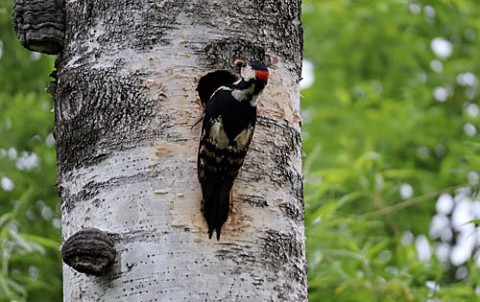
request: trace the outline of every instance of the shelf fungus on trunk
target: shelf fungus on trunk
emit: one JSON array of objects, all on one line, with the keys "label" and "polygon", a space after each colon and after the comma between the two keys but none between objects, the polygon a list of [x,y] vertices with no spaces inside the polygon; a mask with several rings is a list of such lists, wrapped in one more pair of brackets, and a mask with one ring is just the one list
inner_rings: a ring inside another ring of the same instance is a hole
[{"label": "shelf fungus on trunk", "polygon": [[52,55],[55,55],[62,51],[65,33],[65,4],[64,0],[15,0],[13,11],[13,24],[17,37],[22,45],[29,50]]},{"label": "shelf fungus on trunk", "polygon": [[65,241],[61,249],[63,261],[72,268],[79,272],[91,275],[100,276],[107,274],[111,270],[117,255],[113,242],[110,236],[105,232],[95,228],[85,228],[75,233]]}]

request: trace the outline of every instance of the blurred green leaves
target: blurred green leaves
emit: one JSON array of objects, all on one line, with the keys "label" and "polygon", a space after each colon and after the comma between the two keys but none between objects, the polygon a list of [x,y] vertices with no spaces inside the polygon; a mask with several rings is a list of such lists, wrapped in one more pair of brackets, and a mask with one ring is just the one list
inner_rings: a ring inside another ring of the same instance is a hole
[{"label": "blurred green leaves", "polygon": [[58,249],[60,242],[60,219],[59,202],[55,187],[56,173],[56,161],[53,136],[53,104],[49,95],[43,91],[49,83],[48,75],[53,66],[53,59],[26,50],[21,47],[15,36],[11,22],[11,6],[13,2],[0,2],[0,301],[61,301],[61,261]]},{"label": "blurred green leaves", "polygon": [[[305,58],[314,64],[315,85],[302,91],[302,105],[304,120],[304,149],[307,156],[304,162],[307,242],[310,301],[433,301],[478,301],[479,288],[465,284],[479,284],[473,259],[465,265],[470,267],[466,278],[456,279],[454,267],[437,259],[435,253],[436,241],[428,236],[437,197],[444,192],[454,193],[460,186],[478,187],[480,153],[478,139],[479,109],[480,39],[480,3],[476,1],[369,1],[303,0],[303,15],[305,38]],[[426,235],[432,254],[428,261],[419,260],[416,245],[420,237]],[[432,42],[435,38],[444,44],[442,49]]]}]

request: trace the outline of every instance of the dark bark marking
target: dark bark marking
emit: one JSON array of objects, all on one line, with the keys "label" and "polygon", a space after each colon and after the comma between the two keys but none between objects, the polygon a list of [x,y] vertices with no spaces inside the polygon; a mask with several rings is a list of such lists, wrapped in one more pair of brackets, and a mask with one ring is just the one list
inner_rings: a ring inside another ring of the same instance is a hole
[{"label": "dark bark marking", "polygon": [[292,220],[303,224],[304,220],[304,210],[303,203],[300,204],[292,202],[284,202],[279,206],[282,211],[284,214],[286,216]]},{"label": "dark bark marking", "polygon": [[301,23],[301,5],[299,1],[258,0],[247,2],[234,2],[235,10],[230,9],[231,3],[225,5],[209,4],[208,11],[208,18],[194,18],[194,16],[207,13],[194,8],[187,9],[187,13],[194,21],[194,25],[205,26],[214,29],[227,20],[243,20],[248,17],[247,22],[232,22],[228,24],[229,33],[227,37],[235,36],[235,38],[218,38],[206,45],[194,42],[192,46],[200,56],[200,62],[209,68],[216,69],[230,67],[234,59],[256,59],[266,62],[270,61],[270,55],[280,55],[285,61],[294,63],[293,71],[300,81],[302,59],[303,33]]},{"label": "dark bark marking", "polygon": [[[286,186],[292,188],[292,192],[301,193],[299,188],[303,186],[301,171],[294,171],[288,164],[293,161],[290,159],[298,158],[301,144],[301,133],[289,125],[288,122],[282,122],[280,123],[275,119],[264,116],[258,116],[257,121],[259,126],[268,128],[269,133],[281,133],[278,135],[272,135],[266,136],[264,141],[260,142],[261,145],[271,145],[275,146],[269,160],[273,160],[278,168],[273,169],[273,171],[269,171],[274,175],[271,177],[272,181],[277,179],[279,180],[274,182],[280,187],[284,188]],[[287,139],[278,141],[274,139],[277,137],[282,137]],[[296,197],[300,198],[303,196],[298,196]]]},{"label": "dark bark marking", "polygon": [[99,190],[95,187],[95,183],[92,181],[87,184],[84,187],[79,193],[75,194],[71,194],[68,187],[62,187],[60,191],[61,193],[61,200],[62,204],[61,205],[66,211],[66,213],[70,213],[75,207],[77,202],[92,199],[99,194]]},{"label": "dark bark marking", "polygon": [[[101,47],[104,49],[117,50],[129,48],[137,50],[146,50],[158,44],[167,45],[171,42],[166,37],[166,33],[172,28],[176,27],[176,20],[177,16],[182,10],[183,5],[182,1],[166,0],[168,1],[153,1],[109,0],[103,1],[87,0],[85,1],[77,1],[70,3],[67,9],[67,19],[70,24],[67,28],[74,28],[76,32],[67,32],[67,46],[71,40],[79,44],[75,45],[75,53],[81,53],[87,51],[87,48],[77,47],[84,42],[94,42],[112,45]],[[101,26],[104,31],[97,37],[95,36],[96,32],[88,30],[97,25]],[[113,8],[117,13],[111,14]]]},{"label": "dark bark marking", "polygon": [[252,206],[263,208],[268,206],[267,200],[264,197],[256,195],[239,194],[241,195],[237,195],[236,200],[237,200],[243,203],[246,203]]},{"label": "dark bark marking", "polygon": [[252,262],[256,262],[254,253],[250,250],[248,246],[242,246],[230,244],[225,244],[229,247],[226,249],[220,249],[215,252],[216,257],[222,260],[226,260],[226,259],[230,260],[239,265],[243,263]]},{"label": "dark bark marking", "polygon": [[295,62],[295,71],[299,80],[301,75],[301,66],[303,57],[302,53],[303,49],[303,31],[301,23],[301,1],[289,1],[267,0],[258,0],[253,2],[263,14],[263,19],[268,25],[259,28],[268,28],[268,33],[264,32],[266,41],[271,41],[268,48],[275,50],[275,52],[282,54],[288,62]]},{"label": "dark bark marking", "polygon": [[243,39],[238,38],[236,39],[227,39],[210,42],[200,53],[201,61],[205,63],[206,67],[211,68],[221,68],[230,67],[234,65],[233,63],[236,59],[265,61],[265,49],[258,43]]},{"label": "dark bark marking", "polygon": [[228,27],[230,32],[235,33],[236,39],[226,39],[214,41],[203,50],[205,52],[204,59],[206,66],[213,68],[224,68],[237,58],[266,60],[266,56],[273,54],[282,56],[286,62],[294,62],[294,71],[299,81],[301,73],[303,38],[301,23],[301,5],[299,1],[256,0],[258,1],[235,3],[237,9],[233,10],[229,9],[230,5],[209,7],[209,18],[198,18],[199,22],[205,22],[204,25],[215,28],[225,20],[242,20],[249,17],[248,22],[232,22]]},{"label": "dark bark marking", "polygon": [[97,164],[114,151],[145,144],[170,127],[169,123],[170,117],[159,113],[160,109],[157,100],[146,98],[146,88],[142,85],[141,75],[137,73],[125,76],[121,75],[116,68],[98,69],[92,72],[78,68],[74,71],[63,71],[59,68],[58,77],[62,85],[57,90],[55,97],[56,103],[55,119],[56,127],[55,133],[59,166],[63,172],[76,168]]},{"label": "dark bark marking", "polygon": [[75,207],[78,202],[93,200],[94,203],[102,202],[99,200],[94,198],[103,190],[110,190],[113,188],[121,187],[125,185],[125,183],[132,184],[145,181],[147,179],[153,179],[157,178],[161,176],[165,176],[166,170],[161,170],[154,169],[150,171],[141,172],[134,175],[123,177],[114,177],[107,181],[103,182],[96,182],[92,181],[86,184],[78,193],[74,194],[68,193],[68,189],[63,190],[62,206],[66,211],[66,213],[70,213]]},{"label": "dark bark marking", "polygon": [[[267,263],[277,270],[282,270],[284,267],[284,263],[289,262],[294,259],[301,259],[303,255],[303,246],[299,243],[293,238],[293,234],[287,233],[283,233],[277,230],[271,229],[263,233],[262,256],[265,257]],[[272,255],[276,257],[274,259]]]},{"label": "dark bark marking", "polygon": [[[304,215],[303,192],[303,178],[301,172],[290,166],[291,160],[299,157],[301,150],[300,148],[301,134],[287,122],[278,122],[277,120],[264,116],[259,116],[257,119],[257,125],[268,128],[267,133],[281,133],[279,134],[264,136],[260,138],[254,135],[254,149],[257,146],[275,146],[270,153],[266,153],[263,149],[257,149],[247,154],[245,162],[242,168],[241,178],[244,183],[263,182],[271,184],[280,190],[284,190],[289,194],[294,197],[288,200],[283,200],[279,206],[285,216],[298,223],[303,223]],[[268,206],[268,202],[260,192],[255,196],[251,196],[239,195],[238,198],[242,201],[258,207]],[[274,162],[276,166],[274,169],[265,170],[263,162]],[[286,138],[286,140],[275,140],[276,137]]]},{"label": "dark bark marking", "polygon": [[[257,116],[257,122],[258,127],[264,127],[269,129],[265,132],[272,133],[281,133],[277,135],[270,135],[260,138],[254,135],[253,141],[256,146],[275,146],[272,153],[268,154],[261,150],[256,150],[255,157],[250,157],[248,153],[242,169],[245,171],[258,171],[258,169],[263,167],[262,162],[274,162],[276,166],[275,169],[267,171],[259,171],[259,173],[244,173],[243,177],[249,182],[261,181],[263,178],[267,178],[276,186],[283,189],[286,188],[290,191],[295,193],[296,197],[303,200],[303,194],[300,189],[303,188],[303,179],[300,171],[296,171],[288,164],[300,156],[301,149],[299,148],[301,141],[301,132],[290,126],[288,122],[279,122],[272,118],[264,116]],[[282,137],[287,139],[278,141],[275,137]]]},{"label": "dark bark marking", "polygon": [[[262,256],[266,264],[276,271],[284,274],[285,281],[282,286],[276,288],[277,296],[278,301],[289,300],[285,297],[289,297],[291,293],[296,291],[292,288],[292,284],[305,284],[305,281],[304,266],[298,266],[302,262],[298,259],[303,259],[304,253],[304,247],[302,243],[298,242],[293,238],[293,234],[281,232],[277,230],[270,229],[265,232],[262,238],[263,241]],[[306,301],[306,297],[302,296],[296,301]],[[297,262],[292,265],[285,265],[285,263],[289,263],[293,261]],[[293,279],[297,282],[292,282]]]}]

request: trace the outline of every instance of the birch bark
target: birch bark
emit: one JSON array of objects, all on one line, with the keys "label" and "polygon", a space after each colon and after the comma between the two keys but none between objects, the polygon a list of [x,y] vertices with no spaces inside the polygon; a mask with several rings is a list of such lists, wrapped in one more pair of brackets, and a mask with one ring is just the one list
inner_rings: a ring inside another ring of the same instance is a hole
[{"label": "birch bark", "polygon": [[[301,164],[301,145],[299,107],[299,86],[302,40],[300,16],[300,1],[248,0],[196,0],[184,1],[126,0],[86,1],[67,0],[64,49],[57,59],[58,82],[55,92],[55,132],[57,147],[58,185],[62,201],[63,240],[80,229],[94,227],[113,234],[119,258],[110,274],[100,277],[88,276],[64,265],[64,301],[303,301],[307,300]],[[206,223],[201,212],[201,191],[196,175],[196,160],[201,125],[191,128],[203,113],[195,88],[201,76],[219,69],[232,70],[235,58],[255,58],[275,62],[270,68],[269,82],[260,100],[256,132],[245,162],[233,189],[233,209],[223,229],[221,241],[208,240]]]}]

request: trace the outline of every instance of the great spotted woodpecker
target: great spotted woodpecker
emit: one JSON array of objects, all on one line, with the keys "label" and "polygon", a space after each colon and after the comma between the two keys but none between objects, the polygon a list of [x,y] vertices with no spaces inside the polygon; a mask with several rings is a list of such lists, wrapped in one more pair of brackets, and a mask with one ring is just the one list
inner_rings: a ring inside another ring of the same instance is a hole
[{"label": "great spotted woodpecker", "polygon": [[240,67],[240,77],[237,81],[225,84],[216,89],[205,104],[205,110],[198,154],[198,178],[201,185],[203,197],[203,213],[208,225],[208,233],[210,239],[215,229],[217,240],[220,240],[221,228],[229,216],[230,192],[236,177],[243,163],[254,132],[256,117],[256,111],[257,99],[267,84],[268,78],[268,69],[262,61],[248,61],[236,60],[235,64]]}]

